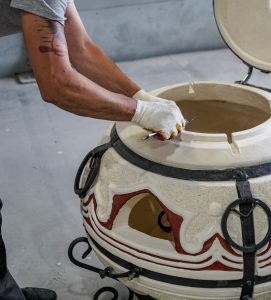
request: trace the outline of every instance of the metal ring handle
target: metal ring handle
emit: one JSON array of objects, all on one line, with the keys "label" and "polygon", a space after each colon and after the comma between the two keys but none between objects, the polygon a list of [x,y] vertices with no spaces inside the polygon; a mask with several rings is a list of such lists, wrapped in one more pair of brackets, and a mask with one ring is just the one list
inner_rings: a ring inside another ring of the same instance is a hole
[{"label": "metal ring handle", "polygon": [[[75,178],[74,187],[74,192],[80,197],[84,197],[85,191],[85,187],[81,188],[80,189],[80,185],[82,174],[89,160],[91,160],[90,164],[90,168],[91,167],[94,154],[93,150],[87,154],[81,163],[78,170]],[[89,174],[88,178],[89,180],[90,172]]]},{"label": "metal ring handle", "polygon": [[171,226],[165,226],[162,221],[163,216],[164,218],[165,212],[163,211],[159,214],[158,219],[158,224],[161,229],[165,232],[168,233],[170,233],[172,230]]},{"label": "metal ring handle", "polygon": [[[88,153],[85,157],[80,165],[75,178],[74,187],[74,191],[80,198],[84,198],[86,195],[88,191],[92,186],[98,174],[100,167],[102,157],[105,152],[110,148],[111,148],[116,141],[116,137],[112,137],[111,141],[105,144],[103,144],[97,147]],[[80,187],[80,184],[83,172],[88,162],[89,161],[90,161],[89,166],[89,173],[85,184],[84,187]]]},{"label": "metal ring handle", "polygon": [[[76,175],[74,185],[74,191],[80,198],[84,198],[86,195],[88,191],[92,186],[96,178],[99,171],[101,162],[101,158],[105,151],[97,152],[96,153],[95,149],[88,153],[80,165],[80,166]],[[83,172],[88,162],[89,160],[89,171],[87,179],[83,187],[80,188],[80,184]]]},{"label": "metal ring handle", "polygon": [[[244,253],[252,253],[257,251],[266,245],[271,239],[271,211],[269,207],[262,201],[258,199],[251,199],[251,203],[254,205],[252,210],[249,214],[245,215],[240,214],[235,208],[240,204],[244,204],[244,200],[240,199],[238,199],[231,203],[227,208],[222,218],[221,225],[222,232],[225,238],[230,244],[233,247],[238,250],[242,251]],[[228,231],[227,224],[228,219],[231,213],[238,213],[241,217],[245,218],[250,216],[249,215],[252,213],[256,206],[260,206],[263,209],[267,216],[268,222],[268,229],[267,233],[263,239],[262,241],[255,245],[251,246],[242,246],[236,243],[231,237]]]}]

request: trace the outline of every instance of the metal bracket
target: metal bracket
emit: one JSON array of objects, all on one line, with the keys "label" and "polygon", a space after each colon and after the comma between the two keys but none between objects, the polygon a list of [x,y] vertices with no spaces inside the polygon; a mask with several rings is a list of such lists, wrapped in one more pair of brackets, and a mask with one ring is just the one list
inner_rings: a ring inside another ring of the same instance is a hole
[{"label": "metal bracket", "polygon": [[106,277],[112,278],[113,279],[126,278],[130,281],[140,276],[141,272],[140,268],[136,267],[134,268],[130,271],[124,272],[126,273],[116,274],[115,275],[114,270],[112,267],[108,267],[103,270],[99,272],[101,279],[103,279]]},{"label": "metal bracket", "polygon": [[[248,66],[248,72],[243,80],[237,81],[234,82],[237,84],[248,86],[255,88],[257,88],[268,92],[271,93],[271,89],[270,89],[263,87],[251,84],[248,83],[248,82],[250,79],[252,77],[254,68],[252,66]],[[269,74],[270,72],[261,71],[264,73]]]},{"label": "metal bracket", "polygon": [[253,67],[251,66],[249,66],[248,72],[244,79],[239,81],[236,81],[235,83],[243,85],[247,85],[249,80],[251,77],[253,73]]}]

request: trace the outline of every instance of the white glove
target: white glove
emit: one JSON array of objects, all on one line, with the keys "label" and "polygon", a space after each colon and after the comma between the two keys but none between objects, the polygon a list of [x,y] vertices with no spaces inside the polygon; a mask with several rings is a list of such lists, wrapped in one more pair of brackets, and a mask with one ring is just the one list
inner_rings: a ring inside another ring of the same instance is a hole
[{"label": "white glove", "polygon": [[173,102],[170,100],[168,100],[154,96],[149,93],[148,94],[145,90],[141,90],[139,91],[132,97],[137,100],[147,101],[164,102]]},{"label": "white glove", "polygon": [[160,139],[166,140],[171,139],[177,136],[180,131],[184,128],[185,121],[180,110],[174,101],[170,101],[162,102],[148,101],[150,102],[145,101],[137,100],[137,106],[136,111],[131,121],[137,124],[143,128],[151,131],[159,133]]}]

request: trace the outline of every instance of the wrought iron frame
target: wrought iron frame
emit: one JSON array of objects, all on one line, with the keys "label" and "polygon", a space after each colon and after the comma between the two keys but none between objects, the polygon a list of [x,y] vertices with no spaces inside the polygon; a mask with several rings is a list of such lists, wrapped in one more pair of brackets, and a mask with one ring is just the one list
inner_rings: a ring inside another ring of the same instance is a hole
[{"label": "wrought iron frame", "polygon": [[[74,248],[79,244],[83,243],[87,244],[88,248],[82,255],[82,259],[86,259],[87,256],[92,252],[92,248],[89,242],[87,237],[81,237],[74,240],[70,245],[68,249],[68,257],[72,263],[79,267],[95,273],[99,274],[100,278],[103,279],[107,277],[118,281],[119,278],[128,278],[128,280],[132,280],[135,278],[139,277],[140,273],[140,269],[136,267],[130,271],[124,272],[126,273],[116,274],[113,269],[114,268],[108,267],[104,269],[105,270],[90,265],[82,262],[76,259],[73,253]],[[109,293],[113,294],[113,298],[109,300],[115,300],[119,299],[119,293],[115,288],[111,287],[103,287],[97,291],[94,295],[93,300],[99,300],[100,296],[105,293]],[[127,287],[129,292],[128,300],[135,300],[135,296],[140,300],[156,300],[149,296],[144,296],[136,294]]]}]

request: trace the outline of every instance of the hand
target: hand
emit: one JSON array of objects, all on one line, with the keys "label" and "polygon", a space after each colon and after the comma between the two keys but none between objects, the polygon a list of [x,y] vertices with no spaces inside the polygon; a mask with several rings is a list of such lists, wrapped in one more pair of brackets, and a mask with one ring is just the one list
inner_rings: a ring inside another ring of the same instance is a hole
[{"label": "hand", "polygon": [[148,93],[144,90],[141,90],[137,92],[133,97],[134,99],[144,101],[162,102],[172,102],[174,101],[168,100],[151,95],[153,94]]},{"label": "hand", "polygon": [[159,136],[164,140],[172,139],[176,137],[180,131],[184,128],[185,122],[184,118],[181,112],[176,103],[172,101],[160,102],[151,101],[147,102],[139,100],[137,100],[137,108],[132,121],[142,127],[148,130],[159,133]]}]

